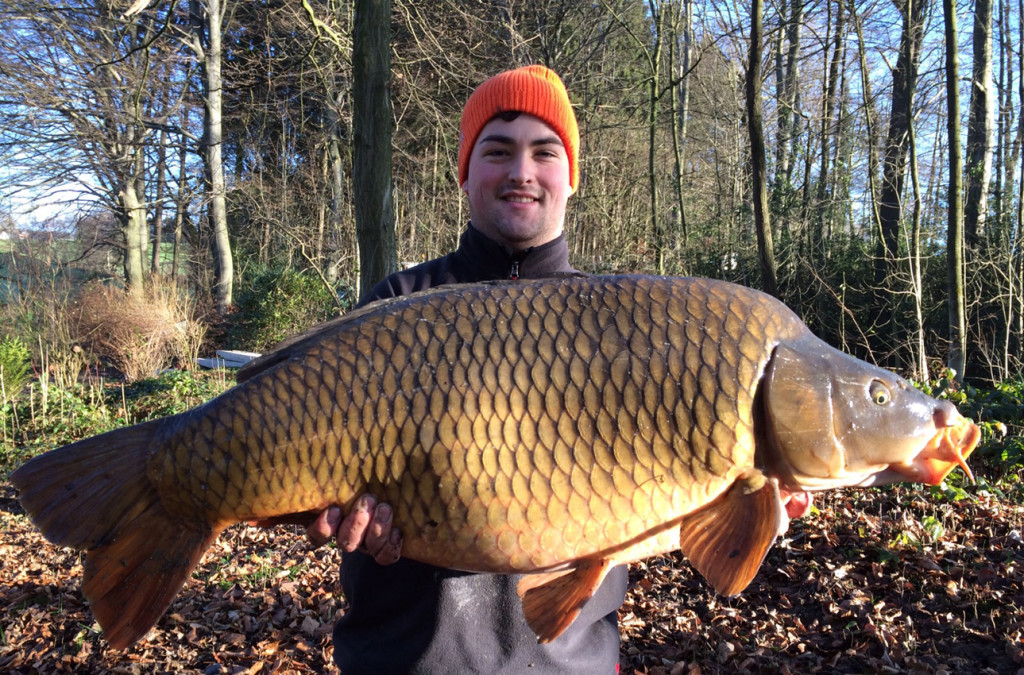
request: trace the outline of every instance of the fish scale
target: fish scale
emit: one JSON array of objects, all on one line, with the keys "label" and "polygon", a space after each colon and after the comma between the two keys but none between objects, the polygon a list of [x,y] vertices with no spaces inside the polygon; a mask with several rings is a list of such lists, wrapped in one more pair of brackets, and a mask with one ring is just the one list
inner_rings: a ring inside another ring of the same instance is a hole
[{"label": "fish scale", "polygon": [[[240,372],[238,386],[192,411],[72,444],[32,460],[11,476],[25,506],[47,537],[60,544],[87,549],[84,589],[112,645],[125,647],[149,630],[216,534],[234,522],[307,519],[333,503],[347,511],[367,491],[390,505],[403,536],[402,555],[435,565],[472,571],[529,573],[519,585],[525,617],[543,641],[553,639],[566,628],[612,565],[680,547],[720,592],[736,593],[751,580],[773,539],[785,528],[792,495],[806,489],[897,479],[887,471],[935,484],[977,444],[977,429],[948,405],[928,399],[891,374],[842,354],[821,342],[779,301],[750,289],[707,279],[611,276],[566,278],[441,288],[368,306],[289,341]],[[865,414],[881,440],[870,440],[871,452],[848,442],[841,455],[827,440],[842,420],[817,428],[818,419],[848,412]],[[872,383],[911,401],[882,416],[852,383]],[[817,455],[843,457],[832,475],[806,475],[803,466],[821,466]],[[885,466],[868,463],[880,444],[891,459]],[[840,388],[850,403],[828,399]]]}]

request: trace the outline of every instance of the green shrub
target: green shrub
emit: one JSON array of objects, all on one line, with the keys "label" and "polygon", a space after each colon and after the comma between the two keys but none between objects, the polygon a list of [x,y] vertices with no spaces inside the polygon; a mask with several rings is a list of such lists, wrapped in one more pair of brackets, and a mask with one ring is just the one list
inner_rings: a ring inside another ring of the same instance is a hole
[{"label": "green shrub", "polygon": [[0,419],[0,478],[4,477],[21,463],[41,453],[72,442],[130,424],[185,411],[215,397],[234,384],[229,373],[223,370],[209,371],[168,371],[155,378],[148,378],[120,385],[98,382],[79,383],[69,387],[36,387],[22,401],[4,406],[11,414]]},{"label": "green shrub", "polygon": [[24,390],[30,379],[31,375],[30,369],[31,361],[29,349],[19,338],[7,336],[0,344],[0,393],[4,402],[18,399]]},{"label": "green shrub", "polygon": [[344,305],[351,305],[352,293],[344,288],[338,290],[339,302],[314,272],[298,272],[289,268],[261,267],[240,282],[234,299],[236,308],[226,335],[227,345],[232,348],[261,352],[288,337],[340,314]]},{"label": "green shrub", "polygon": [[156,377],[143,379],[129,384],[120,390],[112,389],[107,392],[107,405],[113,407],[124,406],[130,423],[136,423],[149,419],[182,413],[211,399],[233,386],[234,382],[231,375],[222,370],[206,371],[185,371],[171,370],[163,373]]}]

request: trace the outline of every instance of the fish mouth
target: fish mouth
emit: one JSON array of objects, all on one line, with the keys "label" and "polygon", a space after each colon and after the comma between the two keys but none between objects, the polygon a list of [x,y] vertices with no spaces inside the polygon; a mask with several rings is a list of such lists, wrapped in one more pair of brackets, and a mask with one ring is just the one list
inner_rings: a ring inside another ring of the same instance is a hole
[{"label": "fish mouth", "polygon": [[980,441],[981,433],[978,426],[966,418],[961,418],[957,423],[939,429],[918,454],[909,463],[893,464],[888,467],[907,480],[938,486],[954,468],[960,466],[972,483],[976,481],[966,461]]},{"label": "fish mouth", "polygon": [[[914,458],[908,462],[891,464],[886,471],[871,476],[860,486],[877,485],[903,480],[938,486],[953,469],[959,466],[973,484],[975,477],[965,461],[976,448],[981,438],[980,428],[968,419],[962,417],[952,425],[939,428]],[[813,496],[809,491],[790,490],[781,486],[779,490],[782,508],[789,519],[804,517],[810,512]]]}]

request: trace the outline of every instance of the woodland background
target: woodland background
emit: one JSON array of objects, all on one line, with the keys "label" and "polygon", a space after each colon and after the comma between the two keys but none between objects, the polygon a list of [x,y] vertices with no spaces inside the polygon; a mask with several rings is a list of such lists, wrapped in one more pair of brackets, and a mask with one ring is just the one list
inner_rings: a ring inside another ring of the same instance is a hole
[{"label": "woodland background", "polygon": [[[264,350],[287,336],[348,309],[367,286],[393,269],[449,251],[469,216],[455,177],[458,120],[464,100],[479,82],[505,68],[540,62],[562,74],[580,121],[582,178],[565,223],[574,265],[584,271],[701,275],[738,282],[778,295],[827,342],[898,371],[932,394],[949,399],[983,427],[983,444],[971,459],[977,486],[957,475],[941,487],[832,492],[775,547],[754,584],[738,599],[716,598],[678,555],[632,565],[630,594],[621,612],[623,673],[812,672],[1020,672],[1024,667],[1024,427],[1024,283],[1022,149],[1024,137],[1024,0],[787,0],[735,3],[724,0],[232,0],[124,2],[0,0],[0,476],[32,455],[92,434],[191,408],[230,386],[229,374],[182,372],[216,348]],[[337,550],[310,550],[300,530],[237,527],[224,536],[151,635],[127,653],[109,651],[78,591],[81,555],[43,542],[5,480],[0,489],[0,668],[6,672],[329,672],[330,624],[346,607],[336,588]]]}]

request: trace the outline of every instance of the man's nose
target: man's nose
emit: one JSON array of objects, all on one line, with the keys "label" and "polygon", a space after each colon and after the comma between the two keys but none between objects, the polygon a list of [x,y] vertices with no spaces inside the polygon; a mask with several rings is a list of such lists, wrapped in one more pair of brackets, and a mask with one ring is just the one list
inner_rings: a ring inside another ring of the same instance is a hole
[{"label": "man's nose", "polygon": [[520,184],[531,182],[534,174],[532,160],[527,153],[514,153],[512,160],[509,164],[509,169],[508,176],[511,181]]}]

